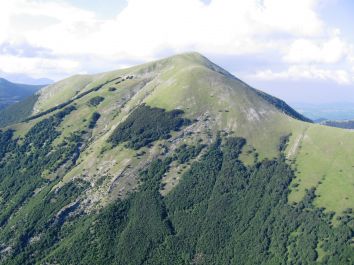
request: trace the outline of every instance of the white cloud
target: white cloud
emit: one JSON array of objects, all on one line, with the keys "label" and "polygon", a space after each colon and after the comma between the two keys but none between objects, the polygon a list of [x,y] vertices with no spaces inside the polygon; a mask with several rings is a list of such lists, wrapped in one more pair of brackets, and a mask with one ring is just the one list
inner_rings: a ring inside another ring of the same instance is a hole
[{"label": "white cloud", "polygon": [[207,54],[234,55],[277,54],[287,63],[336,63],[345,56],[347,44],[340,38],[339,33],[333,35],[315,11],[319,0],[213,0],[207,6],[201,0],[129,0],[127,5],[115,18],[101,19],[93,12],[76,7],[62,0],[53,1],[23,0],[0,0],[0,46],[5,43],[17,47],[30,47],[47,52],[37,55],[36,59],[30,58],[27,51],[10,55],[0,63],[0,70],[5,72],[20,71],[33,76],[43,75],[54,79],[82,71],[100,71],[102,65],[118,65],[130,60],[146,61],[154,59],[166,51],[173,53],[194,50]]},{"label": "white cloud", "polygon": [[344,85],[349,84],[354,81],[353,77],[345,70],[339,69],[324,69],[314,65],[294,65],[283,71],[276,72],[269,69],[259,71],[255,74],[249,76],[249,78],[268,81],[275,80],[296,80],[296,81],[305,79],[312,80],[333,81],[339,84]]},{"label": "white cloud", "polygon": [[[199,0],[130,0],[127,7],[114,19],[101,24],[100,30],[90,36],[89,41],[86,47],[90,52],[131,56],[142,57],[148,59],[154,56],[161,49],[171,49],[177,52],[190,49],[195,49],[208,53],[240,54],[261,52],[265,50],[274,48],[278,45],[272,41],[271,35],[275,33],[299,36],[317,35],[321,34],[323,24],[312,9],[317,1],[309,0],[294,1],[290,0],[267,0],[261,1],[253,0],[249,1],[237,0],[213,0],[209,5],[205,5]],[[300,24],[298,17],[303,17]],[[305,23],[306,27],[301,26]],[[96,47],[105,47],[100,49]]]},{"label": "white cloud", "polygon": [[283,58],[286,62],[295,63],[337,63],[347,55],[349,50],[347,44],[342,40],[338,37],[335,37],[324,41],[319,41],[304,39],[299,39],[294,41],[290,46],[287,52]]},{"label": "white cloud", "polygon": [[70,75],[73,73],[78,73],[80,69],[80,63],[76,61],[67,59],[57,59],[29,57],[19,57],[11,55],[0,55],[0,69],[6,69],[5,74],[24,73],[30,73],[33,78],[39,78],[45,76],[49,76],[55,78],[59,78],[65,75]]},{"label": "white cloud", "polygon": [[265,0],[258,2],[262,3],[258,9],[256,20],[258,21],[259,25],[267,26],[271,33],[276,30],[294,35],[303,36],[313,36],[322,33],[324,29],[324,23],[320,19],[315,11],[315,8],[319,1],[315,0],[298,0],[294,1],[290,0]]}]

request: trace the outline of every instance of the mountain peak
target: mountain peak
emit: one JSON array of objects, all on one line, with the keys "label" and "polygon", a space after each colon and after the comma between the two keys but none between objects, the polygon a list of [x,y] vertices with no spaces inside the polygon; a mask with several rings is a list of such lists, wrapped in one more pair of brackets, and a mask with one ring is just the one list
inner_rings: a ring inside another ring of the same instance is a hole
[{"label": "mountain peak", "polygon": [[[69,119],[62,124],[66,136],[75,130],[85,130],[85,120],[95,112],[99,113],[100,118],[92,136],[100,143],[109,137],[115,127],[128,117],[136,109],[142,105],[167,111],[182,110],[185,118],[195,122],[186,134],[202,135],[205,141],[212,141],[217,133],[221,131],[227,134],[245,138],[250,146],[257,151],[257,157],[261,159],[278,157],[279,151],[279,141],[286,136],[293,135],[290,139],[290,148],[287,155],[290,159],[296,159],[302,152],[300,146],[301,141],[310,141],[310,145],[316,142],[312,133],[317,133],[317,126],[303,121],[310,121],[292,109],[283,101],[251,87],[198,53],[193,52],[181,54],[156,61],[124,69],[93,75],[77,75],[48,86],[41,90],[32,109],[32,117],[21,117],[30,123],[36,122],[39,118],[54,114],[68,106],[73,106],[77,109],[74,116],[69,115]],[[330,134],[330,129],[324,129],[327,138],[336,141]],[[317,168],[317,172],[324,172],[323,167]],[[298,189],[300,193],[309,187]],[[85,161],[82,166],[88,166]]]},{"label": "mountain peak", "polygon": [[[101,92],[104,87],[111,86],[117,89],[129,90],[129,97],[125,96],[127,101],[125,111],[129,111],[142,103],[167,110],[182,109],[188,118],[200,120],[207,118],[213,120],[212,124],[208,125],[210,130],[215,131],[221,130],[230,131],[237,131],[240,136],[248,137],[250,141],[265,156],[276,154],[276,147],[280,136],[276,134],[264,144],[263,137],[267,137],[266,133],[259,134],[258,128],[263,128],[264,132],[274,132],[274,127],[271,121],[288,120],[293,118],[308,121],[284,102],[252,88],[209,60],[198,52],[189,52],[180,54],[156,61],[124,69],[94,75],[74,76],[49,86],[40,91],[38,100],[34,107],[34,114],[39,114],[67,102],[82,102],[78,97],[87,93],[98,94],[92,91],[99,87]],[[110,98],[112,104],[119,99]],[[279,133],[282,134],[283,129],[279,126]]]},{"label": "mountain peak", "polygon": [[[290,261],[302,260],[307,264],[314,264],[320,248],[325,263],[344,264],[342,260],[350,261],[349,257],[335,258],[342,253],[352,253],[350,218],[353,194],[354,136],[351,132],[308,123],[282,101],[249,86],[197,53],[186,53],[134,67],[93,75],[73,76],[42,89],[31,102],[22,102],[11,109],[10,117],[19,116],[20,122],[0,131],[0,192],[0,206],[5,207],[0,216],[0,253],[0,262],[9,260],[8,264],[92,264],[218,264],[231,263],[268,264],[289,263],[286,252],[291,252]],[[333,215],[325,212],[335,212],[339,229],[330,224]],[[295,242],[310,242],[311,248],[304,251],[303,245]],[[298,234],[299,230],[312,232]],[[322,242],[326,242],[326,248],[322,249]],[[6,116],[0,113],[0,121]]]},{"label": "mountain peak", "polygon": [[[174,55],[170,57],[165,58],[166,60],[170,59],[174,60],[172,59],[182,60],[189,63],[203,64],[207,64],[209,61],[210,63],[209,59],[201,54],[201,53],[193,51],[194,52],[187,52]],[[163,58],[162,60],[164,60]]]}]

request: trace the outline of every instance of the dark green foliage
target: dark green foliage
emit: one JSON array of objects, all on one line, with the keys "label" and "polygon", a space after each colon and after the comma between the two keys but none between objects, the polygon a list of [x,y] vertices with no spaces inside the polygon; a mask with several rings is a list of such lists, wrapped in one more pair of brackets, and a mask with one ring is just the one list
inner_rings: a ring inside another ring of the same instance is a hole
[{"label": "dark green foliage", "polygon": [[88,104],[91,106],[98,106],[104,99],[105,98],[100,96],[96,96],[92,98],[88,101]]},{"label": "dark green foliage", "polygon": [[[32,127],[21,141],[13,139],[13,132],[9,130],[4,132],[0,131],[0,147],[0,193],[1,197],[0,204],[0,252],[7,248],[2,243],[11,244],[11,255],[4,264],[34,264],[36,259],[34,253],[40,251],[42,256],[49,251],[51,246],[59,240],[61,228],[64,222],[70,217],[70,213],[74,211],[80,204],[74,200],[89,186],[86,182],[79,180],[72,181],[57,189],[51,190],[58,181],[54,179],[50,181],[42,178],[43,171],[47,175],[56,172],[60,167],[62,171],[68,170],[78,157],[83,143],[80,133],[73,133],[61,143],[55,147],[51,145],[60,133],[55,129],[67,115],[74,111],[76,107],[70,106],[46,119],[39,122]],[[4,262],[5,254],[1,254],[0,263]]]},{"label": "dark green foliage", "polygon": [[123,201],[119,201],[104,209],[102,213],[96,216],[89,229],[92,233],[87,233],[75,234],[72,243],[62,248],[56,256],[47,260],[50,262],[56,262],[59,255],[61,264],[142,264],[148,257],[153,249],[156,249],[163,241],[166,236],[173,234],[173,229],[169,220],[167,214],[163,200],[159,192],[159,182],[162,176],[168,169],[171,159],[166,159],[165,161],[157,160],[152,163],[148,170],[142,172],[141,176],[143,181],[140,192],[131,195],[129,199]]},{"label": "dark green foliage", "polygon": [[4,132],[0,130],[0,163],[2,159],[3,159],[7,152],[8,152],[13,149],[14,142],[12,140],[13,135],[14,131],[9,129],[9,130],[4,131]]},{"label": "dark green foliage", "polygon": [[33,195],[34,190],[49,183],[41,177],[43,171],[47,170],[49,172],[54,171],[64,163],[75,156],[75,152],[77,152],[79,143],[72,144],[67,142],[54,149],[51,145],[54,140],[59,134],[55,129],[60,123],[65,116],[75,109],[74,107],[69,107],[50,117],[39,122],[30,129],[23,139],[22,143],[18,143],[16,140],[12,139],[12,131],[1,133],[1,139],[7,139],[8,144],[1,147],[2,157],[0,161],[0,191],[1,197],[0,206],[1,210],[0,215],[0,226],[4,225],[8,222],[8,218],[21,207],[23,203]]},{"label": "dark green foliage", "polygon": [[108,91],[113,92],[117,90],[115,87],[109,87]]},{"label": "dark green foliage", "polygon": [[182,117],[183,111],[181,110],[166,111],[159,108],[153,108],[145,105],[141,105],[134,110],[123,123],[120,124],[114,131],[108,140],[115,146],[126,141],[126,146],[129,148],[138,149],[160,139],[169,139],[171,131],[178,131],[183,126],[190,124],[189,120]]},{"label": "dark green foliage", "polygon": [[[314,191],[310,190],[304,201],[295,206],[291,206],[287,203],[288,185],[294,176],[292,171],[281,156],[278,160],[265,161],[247,169],[237,158],[246,140],[239,138],[229,138],[222,147],[219,139],[204,155],[201,161],[193,163],[190,170],[184,175],[179,185],[165,198],[161,197],[158,190],[160,180],[172,160],[168,158],[164,161],[158,160],[152,163],[148,170],[142,173],[143,183],[139,191],[123,201],[118,201],[103,211],[86,229],[94,232],[88,233],[74,233],[68,244],[46,260],[50,263],[71,264],[170,264],[333,264],[353,264],[353,250],[349,243],[354,231],[343,222],[336,228],[328,224],[331,216],[312,206]],[[319,263],[316,248],[319,244],[326,254]]]},{"label": "dark green foliage", "polygon": [[101,115],[97,112],[95,112],[91,115],[88,127],[91,129],[93,129],[96,125],[97,122]]},{"label": "dark green foliage", "polygon": [[[16,254],[8,258],[6,264],[120,264],[125,265],[148,264],[216,264],[291,264],[353,264],[354,255],[350,240],[353,236],[351,210],[346,211],[346,215],[337,227],[331,227],[330,222],[332,215],[314,207],[312,203],[315,196],[315,189],[310,189],[303,201],[293,207],[287,203],[288,187],[294,175],[281,153],[279,158],[271,161],[266,160],[248,168],[238,158],[245,143],[245,139],[229,137],[223,140],[219,139],[205,152],[199,161],[193,163],[174,190],[166,198],[160,195],[159,188],[161,179],[174,159],[154,160],[147,169],[141,173],[141,183],[138,192],[133,193],[125,199],[116,201],[98,213],[73,219],[66,225],[61,224],[68,215],[65,211],[55,217],[53,214],[64,205],[75,200],[75,195],[85,188],[85,184],[71,183],[56,192],[48,192],[49,188],[40,192],[36,205],[30,216],[30,221],[17,230],[22,235]],[[45,231],[39,241],[31,244],[26,244],[30,235],[35,235],[41,231]],[[325,254],[319,262],[316,248],[321,247]]]},{"label": "dark green foliage", "polygon": [[38,95],[33,95],[26,98],[19,102],[9,106],[7,108],[0,110],[0,127],[4,127],[13,124],[17,123],[25,119],[30,116],[33,110],[33,108],[38,99]]},{"label": "dark green foliage", "polygon": [[[79,205],[75,200],[88,186],[89,184],[81,180],[76,180],[68,183],[58,189],[51,191],[52,185],[47,187],[37,195],[38,197],[31,206],[31,209],[26,219],[21,221],[20,225],[16,229],[16,237],[11,239],[16,242],[13,252],[16,262],[16,264],[32,264],[36,260],[30,258],[30,253],[39,249],[46,251],[48,247],[58,241],[58,230],[64,222],[69,216],[70,212],[74,211]],[[31,238],[42,235],[35,244],[29,244]]]},{"label": "dark green foliage", "polygon": [[190,160],[198,156],[202,149],[206,147],[206,145],[200,144],[191,146],[184,144],[183,144],[175,150],[176,154],[175,155],[175,159],[181,164],[187,163]]},{"label": "dark green foliage", "polygon": [[288,144],[291,134],[290,135],[286,135],[281,137],[280,140],[280,144],[279,142],[278,148],[279,152],[284,152]]}]

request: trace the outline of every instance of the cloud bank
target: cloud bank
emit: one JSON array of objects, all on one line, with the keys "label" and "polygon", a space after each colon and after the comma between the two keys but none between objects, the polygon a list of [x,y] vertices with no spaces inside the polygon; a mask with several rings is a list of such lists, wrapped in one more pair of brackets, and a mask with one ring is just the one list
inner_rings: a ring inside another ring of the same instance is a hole
[{"label": "cloud bank", "polygon": [[47,77],[57,80],[66,76],[78,73],[89,73],[118,68],[155,59],[176,53],[194,50],[215,58],[219,56],[242,56],[243,60],[258,56],[270,58],[273,64],[254,65],[253,69],[241,76],[253,80],[296,80],[301,79],[328,80],[345,85],[354,83],[354,52],[353,44],[346,40],[338,29],[330,25],[319,16],[318,8],[327,1],[315,0],[213,0],[208,3],[198,0],[128,0],[124,9],[117,11],[117,15],[106,19],[83,7],[73,5],[68,1],[8,0],[0,0],[0,71],[7,73],[24,73],[33,77]]}]

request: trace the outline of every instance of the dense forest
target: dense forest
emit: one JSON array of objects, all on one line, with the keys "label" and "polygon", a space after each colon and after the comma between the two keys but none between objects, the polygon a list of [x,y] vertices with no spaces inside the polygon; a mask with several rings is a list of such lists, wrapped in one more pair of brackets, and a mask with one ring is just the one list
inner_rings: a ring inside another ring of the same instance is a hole
[{"label": "dense forest", "polygon": [[182,117],[183,111],[179,110],[166,111],[163,109],[150,107],[146,105],[140,105],[129,115],[127,119],[118,126],[114,131],[109,140],[114,147],[120,143],[126,142],[126,146],[129,148],[138,149],[160,139],[169,139],[171,131],[178,131],[183,126],[190,124],[191,121]]},{"label": "dense forest", "polygon": [[[0,251],[2,255],[0,262],[6,253],[6,245],[10,243],[15,264],[22,264],[16,261],[27,256],[24,249],[35,236],[42,233],[44,240],[54,240],[47,229],[54,220],[58,211],[78,196],[86,184],[79,181],[70,183],[56,192],[50,192],[54,185],[59,181],[55,178],[49,180],[49,176],[61,167],[70,167],[78,156],[79,149],[82,144],[82,140],[80,134],[73,134],[66,138],[63,143],[56,147],[52,146],[53,141],[61,134],[56,129],[66,116],[76,109],[72,105],[61,111],[35,124],[27,133],[23,139],[14,139],[12,130],[0,131],[0,227]],[[46,178],[42,175],[46,173]]]},{"label": "dense forest", "polygon": [[162,176],[168,169],[172,158],[154,161],[146,171],[142,172],[141,177],[144,183],[138,192],[124,200],[115,202],[96,216],[83,222],[91,233],[80,233],[81,229],[73,230],[68,245],[62,245],[47,261],[68,264],[231,264],[353,264],[354,255],[350,240],[353,234],[351,218],[345,218],[336,226],[331,225],[332,215],[313,207],[314,191],[310,189],[304,200],[295,206],[287,204],[288,186],[294,175],[282,156],[274,160],[262,162],[248,168],[237,159],[242,147],[245,143],[245,139],[229,137],[222,143],[221,138],[204,154],[202,160],[194,163],[189,171],[185,173],[181,182],[167,197],[162,197],[159,192],[159,184]]},{"label": "dense forest", "polygon": [[[85,142],[82,131],[73,133],[56,146],[52,143],[61,134],[57,129],[65,117],[77,109],[70,105],[36,123],[22,139],[15,139],[13,130],[0,131],[0,263],[5,264],[132,264],[251,264],[354,264],[354,255],[352,243],[354,223],[350,209],[339,219],[334,222],[333,214],[314,206],[315,190],[311,189],[300,203],[288,204],[289,185],[294,177],[294,172],[286,162],[283,152],[289,136],[284,136],[279,141],[279,156],[272,160],[264,160],[248,167],[238,159],[247,141],[243,138],[218,135],[212,144],[208,146],[198,143],[192,145],[182,144],[170,154],[154,160],[140,172],[140,184],[138,190],[121,199],[115,200],[103,209],[89,213],[75,212],[79,205],[79,197],[91,184],[78,178],[58,187],[60,169],[67,170],[75,163]],[[123,142],[128,148],[136,149],[151,144],[156,140],[169,138],[170,133],[191,122],[182,117],[183,111],[169,111],[143,106],[138,107],[113,133],[109,141],[115,145]],[[192,165],[182,176],[179,184],[166,196],[160,195],[161,179],[174,162],[181,164],[188,163]],[[93,128],[100,116],[96,111],[90,118],[89,128]],[[191,159],[198,157],[194,162],[190,163]]]}]

